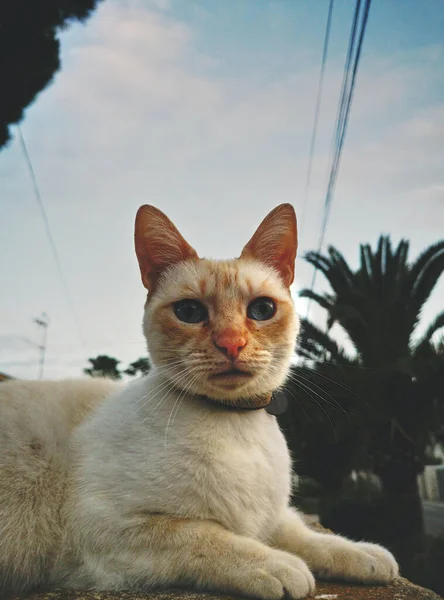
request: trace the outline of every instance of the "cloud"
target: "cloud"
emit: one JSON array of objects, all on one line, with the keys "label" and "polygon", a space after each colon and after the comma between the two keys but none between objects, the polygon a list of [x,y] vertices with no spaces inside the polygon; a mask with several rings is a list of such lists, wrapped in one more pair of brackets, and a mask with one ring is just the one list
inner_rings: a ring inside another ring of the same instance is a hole
[{"label": "cloud", "polygon": [[[79,371],[89,356],[106,351],[128,362],[145,353],[140,324],[144,293],[141,288],[131,241],[135,211],[140,203],[151,202],[165,210],[202,254],[220,257],[231,256],[239,251],[266,212],[283,200],[302,206],[319,66],[301,59],[294,70],[271,73],[261,64],[250,70],[224,65],[199,38],[199,25],[212,15],[196,13],[192,25],[176,18],[172,3],[160,0],[129,0],[125,2],[103,1],[86,26],[76,25],[62,35],[62,72],[29,110],[23,129],[86,344],[79,348],[78,336],[50,254],[18,143],[13,143],[3,156],[1,176],[9,203],[1,249],[11,257],[2,268],[2,279],[8,292],[0,301],[0,310],[14,314],[16,323],[2,326],[2,333],[20,330],[27,319],[41,307],[51,315],[49,353],[48,373],[63,372],[68,360],[79,361],[65,372]],[[417,234],[413,221],[428,231],[416,240],[416,248],[424,244],[440,225],[433,210],[421,212],[420,205],[442,203],[443,104],[435,93],[443,81],[442,46],[389,56],[363,55],[327,240],[335,242],[354,263],[359,241],[373,241],[381,230]],[[328,62],[310,196],[301,250],[316,247],[343,64]],[[299,261],[298,280],[309,286],[312,268]],[[274,26],[278,26],[284,4],[276,6]]]},{"label": "cloud", "polygon": [[348,212],[351,222],[356,221],[364,203],[371,203],[373,207],[373,218],[379,219],[381,228],[387,231],[407,232],[412,229],[412,224],[429,232],[430,243],[442,237],[442,226],[435,212],[444,199],[444,172],[442,166],[444,162],[444,103],[419,109],[403,121],[390,123],[377,139],[363,140],[360,144],[346,150],[338,182],[336,197],[350,198],[354,196],[356,202],[348,204]]},{"label": "cloud", "polygon": [[[150,10],[138,3],[128,11],[113,2],[106,2],[99,7],[97,16],[90,22],[79,44],[69,43],[63,57],[64,69],[50,91],[46,107],[60,127],[54,129],[43,143],[46,151],[72,137],[68,133],[76,128],[75,144],[96,153],[113,148],[117,159],[123,159],[132,151],[148,158],[166,159],[178,165],[221,151],[240,152],[284,135],[308,136],[312,126],[314,98],[318,81],[318,67],[277,78],[264,77],[261,71],[220,76],[216,61],[209,55],[197,50],[195,37],[191,28],[173,17],[172,13]],[[374,59],[366,63],[358,77],[358,87],[352,113],[353,127],[357,133],[368,124],[368,119],[391,110],[419,80],[423,81],[431,64],[440,59],[436,50],[419,65],[400,65],[388,60]],[[342,65],[329,63],[325,84],[322,121],[330,129],[335,117]],[[42,110],[42,118],[49,116]]]}]

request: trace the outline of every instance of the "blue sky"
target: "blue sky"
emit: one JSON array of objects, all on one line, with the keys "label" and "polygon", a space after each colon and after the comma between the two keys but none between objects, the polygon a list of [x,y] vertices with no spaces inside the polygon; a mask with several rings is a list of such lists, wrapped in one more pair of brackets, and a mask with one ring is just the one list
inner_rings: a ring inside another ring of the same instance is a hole
[{"label": "blue sky", "polygon": [[[76,24],[61,34],[62,69],[26,113],[22,127],[79,323],[75,324],[50,249],[17,135],[0,154],[1,255],[0,340],[0,370],[22,377],[36,377],[38,352],[27,340],[40,341],[32,318],[44,311],[50,315],[46,377],[78,376],[88,357],[107,352],[127,363],[145,353],[141,322],[144,295],[133,250],[133,222],[138,205],[150,202],[166,212],[200,254],[220,258],[237,255],[264,215],[280,202],[292,202],[303,225],[295,288],[309,286],[312,270],[301,258],[305,251],[316,247],[325,192],[331,140],[354,2],[336,0],[312,180],[307,203],[304,192],[314,108],[328,4],[326,0],[104,0],[86,25]],[[375,243],[380,233],[390,233],[395,243],[403,236],[411,240],[411,258],[444,235],[444,14],[440,0],[373,0],[372,8],[326,242],[337,246],[356,267],[359,242]],[[443,308],[444,281],[440,282],[424,311],[422,328]],[[322,320],[321,312],[315,310],[312,317]]]}]

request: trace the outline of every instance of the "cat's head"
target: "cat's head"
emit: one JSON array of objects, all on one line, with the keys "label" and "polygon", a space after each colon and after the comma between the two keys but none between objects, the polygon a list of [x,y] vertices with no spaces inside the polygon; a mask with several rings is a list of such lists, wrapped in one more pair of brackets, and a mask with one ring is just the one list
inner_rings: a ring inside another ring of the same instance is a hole
[{"label": "cat's head", "polygon": [[294,277],[294,264],[297,247],[296,217],[292,205],[282,204],[273,210],[262,222],[237,259],[217,261],[199,258],[196,252],[184,239],[171,221],[159,210],[151,206],[142,206],[138,211],[135,228],[135,245],[143,283],[148,291],[148,300],[145,306],[144,331],[152,361],[176,387],[189,392],[240,406],[246,398],[251,404],[263,402],[263,398],[282,385],[287,375],[298,329],[298,323],[289,289]]}]

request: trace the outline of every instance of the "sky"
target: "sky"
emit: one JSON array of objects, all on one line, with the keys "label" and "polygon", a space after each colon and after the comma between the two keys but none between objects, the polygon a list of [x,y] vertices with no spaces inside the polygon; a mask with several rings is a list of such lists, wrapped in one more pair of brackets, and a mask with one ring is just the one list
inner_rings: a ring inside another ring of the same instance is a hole
[{"label": "sky", "polygon": [[[0,370],[20,378],[37,378],[41,332],[33,320],[45,311],[50,317],[44,378],[79,377],[89,358],[103,352],[121,360],[124,366],[146,353],[141,324],[145,296],[133,248],[133,229],[136,210],[142,203],[154,204],[168,215],[200,255],[215,258],[237,257],[263,217],[278,203],[292,202],[298,215],[300,242],[293,293],[299,310],[304,314],[306,304],[297,299],[298,289],[311,286],[312,268],[302,259],[305,252],[317,247],[330,160],[330,151],[354,3],[349,0],[336,0],[311,182],[306,192],[308,158],[328,5],[328,0],[104,0],[86,24],[74,24],[60,34],[62,67],[51,84],[26,111],[22,129],[60,260],[66,285],[62,281],[53,256],[16,127],[12,142],[0,152],[0,281]],[[444,237],[444,17],[441,0],[373,0],[338,179],[324,244],[337,246],[352,267],[357,267],[359,243],[375,243],[381,233],[390,234],[394,243],[409,238],[412,261],[425,247]],[[420,331],[443,309],[444,284],[442,279],[424,309]],[[312,306],[311,318],[322,323],[322,311]],[[327,289],[319,276],[316,290]]]}]

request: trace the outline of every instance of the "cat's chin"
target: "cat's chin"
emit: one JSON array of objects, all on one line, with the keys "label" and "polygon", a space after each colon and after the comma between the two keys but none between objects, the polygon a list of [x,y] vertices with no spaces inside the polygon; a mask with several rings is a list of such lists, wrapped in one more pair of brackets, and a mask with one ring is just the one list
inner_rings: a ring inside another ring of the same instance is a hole
[{"label": "cat's chin", "polygon": [[216,403],[224,404],[228,406],[243,408],[263,408],[267,406],[274,391],[281,388],[285,380],[286,372],[283,368],[282,372],[274,373],[272,377],[262,372],[231,372],[209,373],[202,379],[189,385],[187,381],[182,379],[179,385],[173,383],[181,392],[191,396],[198,396],[211,399]]},{"label": "cat's chin", "polygon": [[271,400],[272,390],[263,388],[263,386],[258,386],[256,382],[251,380],[240,380],[228,382],[222,381],[209,381],[208,385],[204,385],[197,391],[197,395],[207,397],[218,403],[233,406],[239,406],[239,408],[260,408],[265,407]]}]

